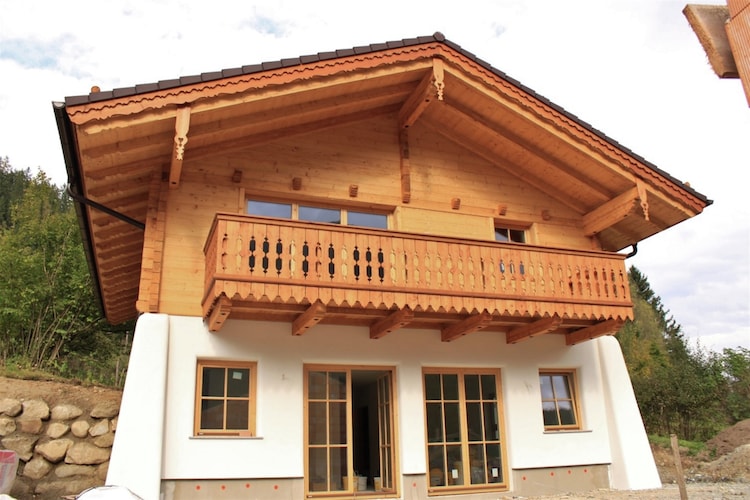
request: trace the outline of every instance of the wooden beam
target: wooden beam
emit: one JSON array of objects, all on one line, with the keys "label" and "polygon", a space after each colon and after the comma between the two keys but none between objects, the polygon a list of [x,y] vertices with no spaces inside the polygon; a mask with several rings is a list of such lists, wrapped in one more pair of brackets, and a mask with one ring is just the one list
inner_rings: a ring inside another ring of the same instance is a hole
[{"label": "wooden beam", "polygon": [[433,100],[443,101],[444,83],[444,64],[442,59],[434,58],[432,69],[420,82],[414,91],[405,101],[399,112],[399,127],[403,129],[407,128],[414,124]]},{"label": "wooden beam", "polygon": [[292,335],[302,335],[307,330],[322,320],[326,313],[326,307],[321,301],[316,301],[302,314],[296,318],[292,324]]},{"label": "wooden beam", "polygon": [[399,135],[400,151],[400,166],[401,180],[402,202],[405,203],[409,203],[411,199],[410,167],[410,155],[408,137],[408,133],[406,129],[402,129]]},{"label": "wooden beam", "polygon": [[638,206],[639,198],[638,189],[634,187],[624,192],[593,210],[583,216],[583,227],[585,236],[592,236],[612,226],[626,218]]},{"label": "wooden beam", "polygon": [[545,334],[555,330],[559,327],[562,322],[562,318],[557,315],[550,317],[541,319],[527,325],[515,328],[509,331],[506,335],[506,344],[513,344],[533,337],[539,335]]},{"label": "wooden beam", "polygon": [[739,73],[729,39],[726,26],[730,19],[730,13],[727,5],[694,5],[688,4],[682,11],[697,37],[707,56],[712,69],[719,78],[739,78]]},{"label": "wooden beam", "polygon": [[480,314],[471,316],[457,323],[452,324],[442,329],[441,334],[441,340],[444,342],[450,342],[458,338],[463,336],[485,328],[488,326],[492,319],[491,314],[485,311]]},{"label": "wooden beam", "polygon": [[171,160],[169,179],[170,188],[177,188],[179,185],[186,144],[189,141],[187,135],[189,130],[191,109],[188,105],[177,108],[175,125],[174,148]]},{"label": "wooden beam", "polygon": [[408,324],[413,320],[414,316],[413,312],[409,309],[405,308],[394,312],[388,316],[377,321],[370,326],[370,339],[378,339],[398,329],[402,328]]},{"label": "wooden beam", "polygon": [[232,302],[223,292],[215,301],[212,309],[207,319],[207,324],[209,331],[216,332],[220,330],[231,312]]},{"label": "wooden beam", "polygon": [[584,328],[566,334],[566,345],[573,345],[605,335],[614,335],[624,325],[624,320],[620,319],[612,319]]}]

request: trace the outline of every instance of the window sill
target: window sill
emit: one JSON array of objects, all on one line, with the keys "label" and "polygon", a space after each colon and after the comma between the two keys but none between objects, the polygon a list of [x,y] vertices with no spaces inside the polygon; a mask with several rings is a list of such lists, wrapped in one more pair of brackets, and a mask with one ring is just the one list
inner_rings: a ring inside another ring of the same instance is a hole
[{"label": "window sill", "polygon": [[590,433],[594,431],[591,429],[561,429],[557,430],[545,430],[542,434],[569,434],[586,433]]}]

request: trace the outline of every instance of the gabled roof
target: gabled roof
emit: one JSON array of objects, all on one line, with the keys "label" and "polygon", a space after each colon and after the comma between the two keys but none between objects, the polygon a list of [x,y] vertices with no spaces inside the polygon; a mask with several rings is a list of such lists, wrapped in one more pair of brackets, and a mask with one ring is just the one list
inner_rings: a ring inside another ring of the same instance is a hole
[{"label": "gabled roof", "polygon": [[516,175],[581,215],[585,232],[598,236],[604,248],[616,252],[702,211],[711,201],[607,136],[436,32],[434,35],[322,53],[67,98],[64,103],[54,103],[72,191],[80,199],[91,200],[126,216],[127,220],[81,206],[80,217],[91,265],[99,284],[107,317],[115,323],[134,317],[144,236],[137,223],[144,223],[148,215],[149,190],[154,188],[153,179],[169,178],[173,187],[179,185],[182,163],[294,135],[337,126],[385,114],[397,114],[399,128],[406,129],[417,121],[493,163],[505,175]]}]

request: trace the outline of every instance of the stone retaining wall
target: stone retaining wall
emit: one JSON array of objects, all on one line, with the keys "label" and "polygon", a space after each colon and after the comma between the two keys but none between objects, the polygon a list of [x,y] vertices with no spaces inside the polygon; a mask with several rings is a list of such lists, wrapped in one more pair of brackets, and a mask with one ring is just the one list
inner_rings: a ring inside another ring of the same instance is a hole
[{"label": "stone retaining wall", "polygon": [[112,401],[101,402],[88,410],[73,404],[57,404],[51,408],[43,399],[20,400],[11,398],[0,399],[0,448],[15,451],[19,458],[18,472],[11,494],[13,498],[44,500],[76,495],[88,488],[105,484],[120,402]]}]

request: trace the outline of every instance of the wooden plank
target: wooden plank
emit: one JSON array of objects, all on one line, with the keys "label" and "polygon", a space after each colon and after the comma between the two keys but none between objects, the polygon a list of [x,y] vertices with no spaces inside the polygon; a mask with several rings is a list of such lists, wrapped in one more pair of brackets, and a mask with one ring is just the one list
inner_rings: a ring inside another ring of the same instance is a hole
[{"label": "wooden plank", "polygon": [[231,312],[232,306],[232,302],[223,292],[216,300],[210,313],[206,320],[209,331],[216,332],[220,330]]},{"label": "wooden plank", "polygon": [[444,342],[450,342],[458,338],[463,336],[485,328],[488,326],[492,319],[492,315],[485,311],[477,315],[470,316],[464,320],[446,327],[441,330],[441,340]]},{"label": "wooden plank", "polygon": [[296,318],[292,324],[291,331],[292,335],[301,335],[324,318],[326,313],[326,306],[320,301],[316,301],[302,314]]},{"label": "wooden plank", "polygon": [[378,339],[396,330],[404,327],[414,320],[414,314],[409,308],[405,308],[396,311],[388,316],[375,322],[370,328],[370,339]]},{"label": "wooden plank", "polygon": [[624,192],[593,210],[583,216],[583,222],[584,234],[587,236],[592,236],[620,222],[633,212],[640,200],[638,188],[634,187]]},{"label": "wooden plank", "polygon": [[613,335],[624,325],[624,320],[618,319],[611,319],[592,326],[580,329],[570,333],[566,334],[566,345],[574,345],[600,336],[609,335]]},{"label": "wooden plank", "polygon": [[527,325],[510,330],[506,335],[506,344],[514,344],[524,340],[526,340],[538,335],[546,334],[558,328],[562,322],[562,317],[555,315],[550,317],[541,319]]}]

